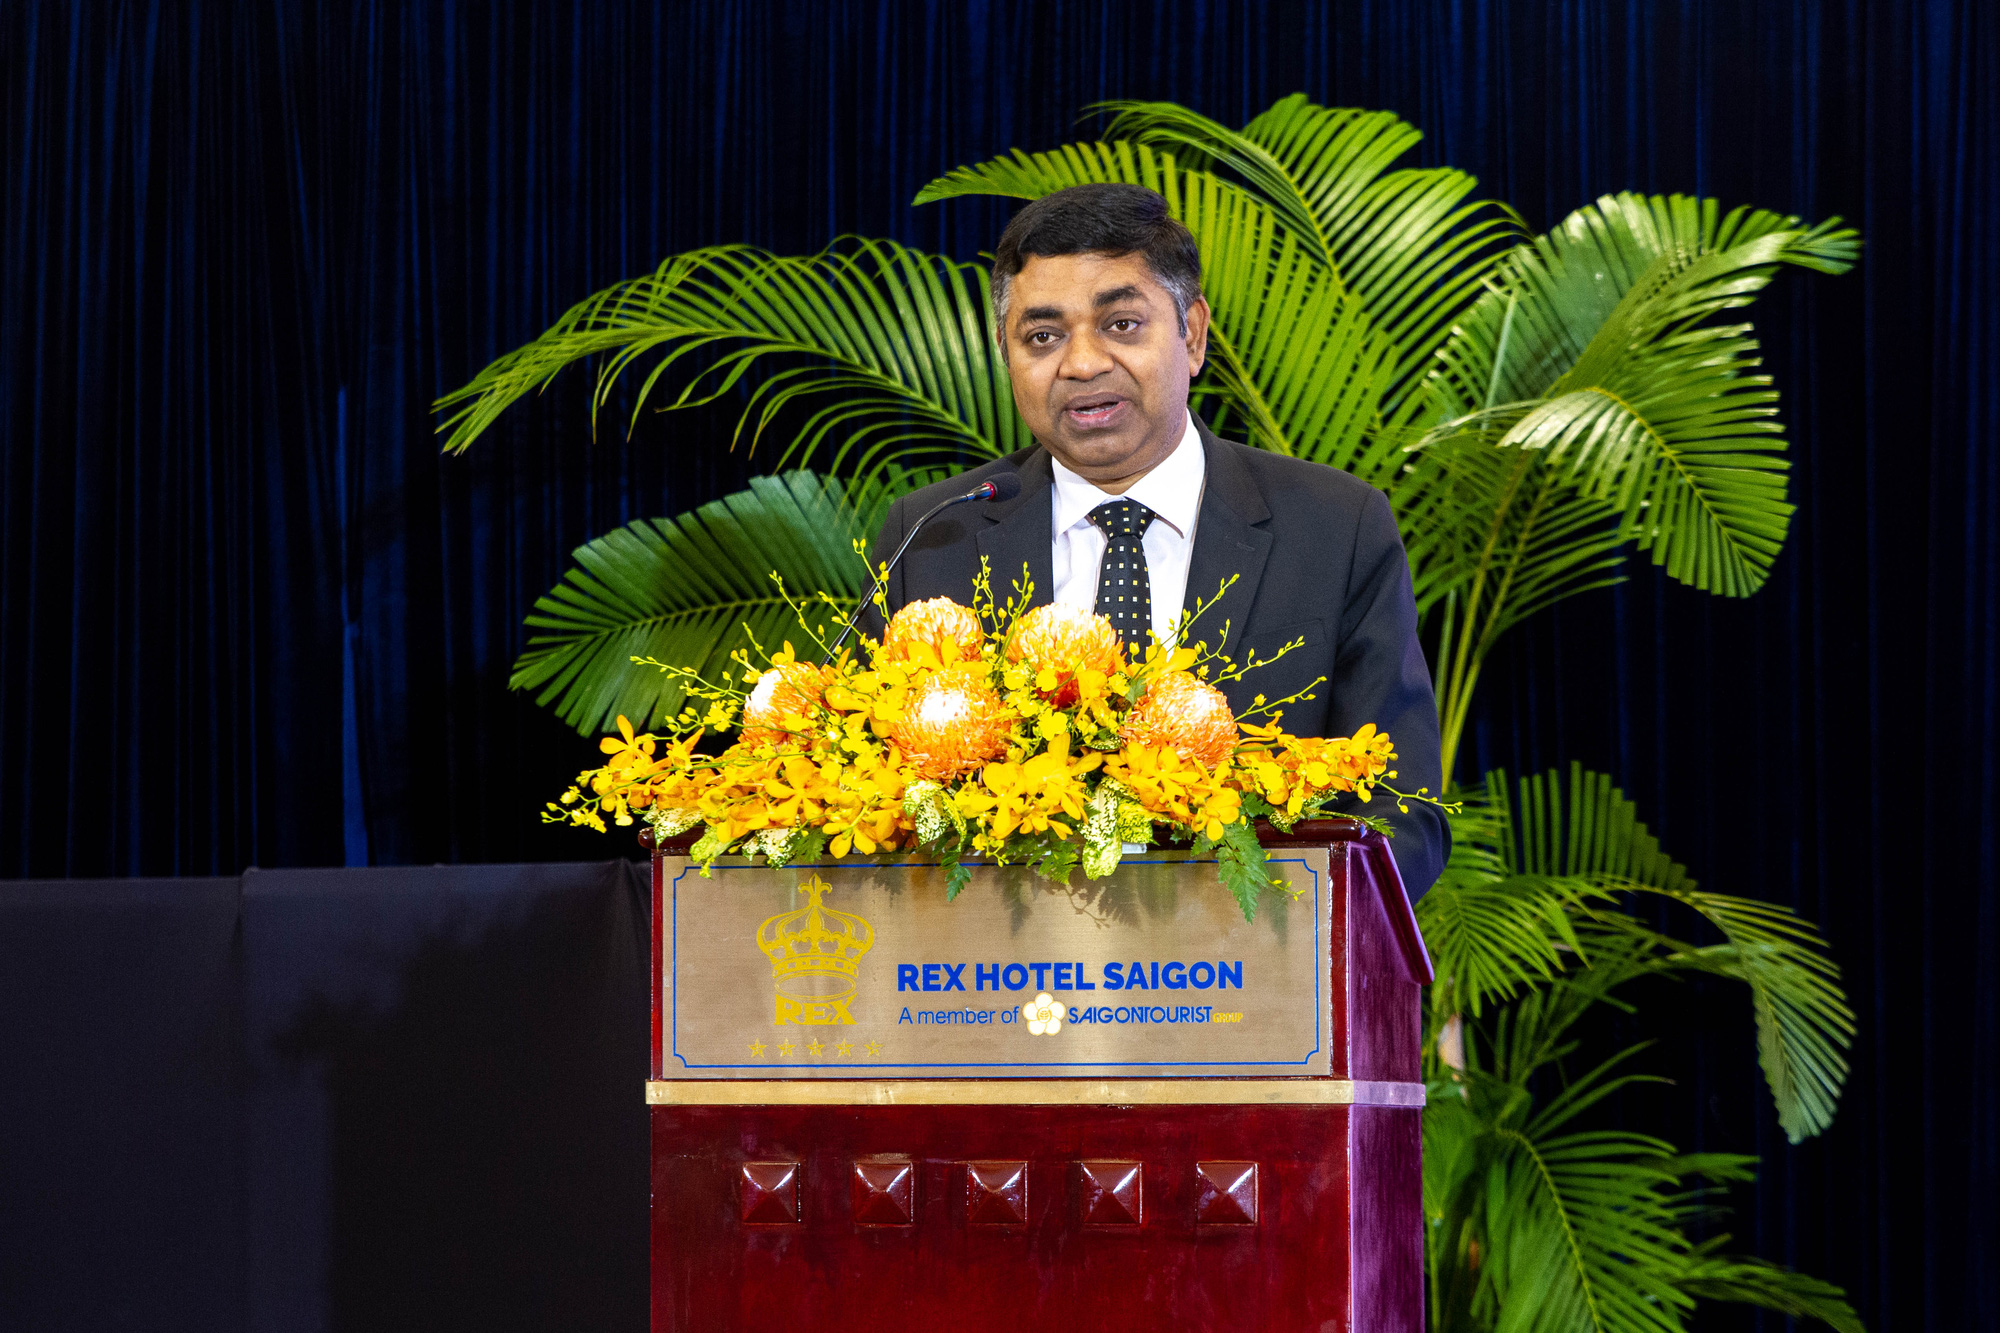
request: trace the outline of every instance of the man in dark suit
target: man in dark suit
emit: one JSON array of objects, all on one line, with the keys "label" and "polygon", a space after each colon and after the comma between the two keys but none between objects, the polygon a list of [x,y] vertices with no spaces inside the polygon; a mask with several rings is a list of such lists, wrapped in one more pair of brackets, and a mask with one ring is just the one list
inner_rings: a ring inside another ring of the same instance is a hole
[{"label": "man in dark suit", "polygon": [[[1127,642],[1142,644],[1235,578],[1189,634],[1236,659],[1273,657],[1293,639],[1302,645],[1225,689],[1235,710],[1309,689],[1315,697],[1288,705],[1282,724],[1297,735],[1345,736],[1372,722],[1395,741],[1399,789],[1440,791],[1438,723],[1429,674],[1418,642],[1409,568],[1386,496],[1345,472],[1219,439],[1187,409],[1188,388],[1205,357],[1210,308],[1200,294],[1198,249],[1157,193],[1134,186],[1090,184],[1031,202],[1008,224],[995,253],[993,302],[1016,404],[1039,444],[902,499],[892,507],[874,550],[879,563],[901,546],[911,523],[940,501],[1004,472],[1020,478],[1018,495],[950,508],[923,528],[886,584],[889,608],[940,595],[968,603],[984,556],[1000,598],[1026,568],[1035,603],[1070,602],[1108,615]],[[1438,878],[1449,847],[1448,825],[1437,809],[1377,799],[1365,811],[1391,821],[1393,853],[1412,899]]]}]

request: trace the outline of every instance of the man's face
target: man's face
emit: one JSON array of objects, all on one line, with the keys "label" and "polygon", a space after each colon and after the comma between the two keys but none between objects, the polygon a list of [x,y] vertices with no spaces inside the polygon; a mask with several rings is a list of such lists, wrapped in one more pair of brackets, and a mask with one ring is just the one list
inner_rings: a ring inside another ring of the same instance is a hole
[{"label": "man's face", "polygon": [[1155,278],[1141,255],[1082,254],[1030,257],[1011,283],[1004,338],[1015,403],[1037,439],[1068,467],[1110,493],[1121,493],[1167,456],[1183,436],[1189,382],[1204,362],[1209,310],[1205,301],[1196,301],[1187,312],[1187,334],[1180,333],[1171,295]]}]

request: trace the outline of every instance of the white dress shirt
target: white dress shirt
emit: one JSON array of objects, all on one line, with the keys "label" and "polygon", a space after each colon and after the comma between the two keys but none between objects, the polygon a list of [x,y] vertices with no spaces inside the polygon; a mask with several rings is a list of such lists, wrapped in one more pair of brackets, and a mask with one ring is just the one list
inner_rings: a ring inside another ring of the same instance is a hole
[{"label": "white dress shirt", "polygon": [[1103,532],[1088,520],[1089,512],[1115,499],[1132,499],[1156,514],[1142,539],[1152,597],[1151,620],[1155,634],[1164,642],[1183,609],[1195,531],[1205,482],[1205,455],[1190,413],[1182,436],[1172,453],[1119,497],[1103,491],[1053,458],[1052,537],[1053,601],[1094,610],[1100,569],[1107,542]]}]

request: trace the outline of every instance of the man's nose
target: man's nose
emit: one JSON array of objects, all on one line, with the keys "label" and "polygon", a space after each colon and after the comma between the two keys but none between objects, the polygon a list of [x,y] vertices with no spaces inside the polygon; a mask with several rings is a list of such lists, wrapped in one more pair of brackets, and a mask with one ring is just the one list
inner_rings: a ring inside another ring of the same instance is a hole
[{"label": "man's nose", "polygon": [[1090,333],[1083,333],[1070,338],[1058,369],[1059,376],[1066,379],[1085,381],[1093,379],[1112,369],[1113,363],[1099,339]]}]

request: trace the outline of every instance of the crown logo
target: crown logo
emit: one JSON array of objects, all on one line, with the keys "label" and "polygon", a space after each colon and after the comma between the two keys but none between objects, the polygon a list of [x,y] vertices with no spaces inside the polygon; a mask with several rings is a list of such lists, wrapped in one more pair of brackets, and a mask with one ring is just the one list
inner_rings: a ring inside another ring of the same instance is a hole
[{"label": "crown logo", "polygon": [[797,887],[808,899],[806,906],[769,917],[759,925],[754,937],[758,946],[772,960],[775,1000],[774,1024],[826,1025],[853,1024],[848,1005],[855,993],[859,959],[874,946],[873,926],[859,916],[822,905],[821,900],[832,888],[816,874]]}]

